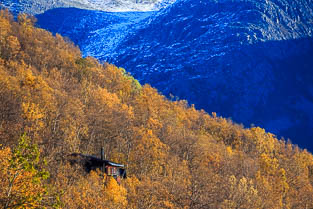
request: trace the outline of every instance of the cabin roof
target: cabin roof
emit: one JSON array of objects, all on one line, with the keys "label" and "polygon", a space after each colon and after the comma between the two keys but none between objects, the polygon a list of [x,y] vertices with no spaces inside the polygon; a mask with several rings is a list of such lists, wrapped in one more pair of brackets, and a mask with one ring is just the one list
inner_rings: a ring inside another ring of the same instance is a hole
[{"label": "cabin roof", "polygon": [[86,160],[87,162],[92,163],[92,164],[98,166],[96,165],[101,166],[103,165],[108,166],[106,165],[122,168],[126,167],[122,164],[117,163],[107,160],[102,160],[102,159],[95,156],[89,155],[87,155],[75,153],[71,155],[74,156],[79,156]]},{"label": "cabin roof", "polygon": [[106,165],[108,165],[116,167],[124,167],[124,166],[123,164],[119,164],[108,160],[102,160],[99,158],[95,156],[86,155],[88,156],[85,156],[92,160],[97,161]]}]

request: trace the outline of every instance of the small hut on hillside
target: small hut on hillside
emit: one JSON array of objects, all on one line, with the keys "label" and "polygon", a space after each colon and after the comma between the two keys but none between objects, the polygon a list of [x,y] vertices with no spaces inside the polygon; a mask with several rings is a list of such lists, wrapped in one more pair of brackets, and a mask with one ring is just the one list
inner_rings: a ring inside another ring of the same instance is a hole
[{"label": "small hut on hillside", "polygon": [[108,176],[112,176],[113,177],[120,183],[121,179],[127,178],[125,166],[122,164],[120,164],[107,160],[104,159],[104,153],[102,148],[101,150],[101,158],[95,157],[97,156],[86,155],[78,153],[74,153],[70,155],[70,159],[69,160],[71,164],[79,164],[83,166],[86,172],[91,172],[89,171],[99,169],[103,172]]}]

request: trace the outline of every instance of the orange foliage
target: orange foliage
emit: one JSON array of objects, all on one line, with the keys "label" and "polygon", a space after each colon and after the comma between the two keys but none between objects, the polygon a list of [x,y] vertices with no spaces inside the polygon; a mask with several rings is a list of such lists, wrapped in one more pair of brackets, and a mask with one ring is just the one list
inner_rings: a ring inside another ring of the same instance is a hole
[{"label": "orange foliage", "polygon": [[[6,189],[0,189],[0,205],[5,208],[8,202],[14,205],[22,199],[27,201],[28,207],[45,207],[84,208],[211,208],[313,208],[313,157],[310,153],[282,140],[278,140],[275,136],[258,127],[247,129],[215,114],[210,115],[191,106],[185,101],[170,101],[149,85],[142,86],[125,70],[106,63],[102,65],[92,57],[82,58],[79,49],[58,35],[53,36],[47,31],[34,27],[34,18],[22,14],[16,23],[7,11],[0,10],[0,142],[3,146],[0,151],[0,187]],[[14,150],[18,143],[16,139],[24,133],[30,136],[32,142],[38,143],[40,154],[46,159],[51,178],[38,184],[33,184],[34,173],[26,170],[15,178],[10,200],[8,200],[8,188],[17,171],[10,167]],[[76,152],[90,154],[97,154],[100,147],[104,147],[107,159],[125,164],[129,177],[119,185],[114,179],[110,179],[98,172],[86,173],[82,168],[67,164],[67,155]],[[44,198],[48,189],[53,195],[52,202]]]}]

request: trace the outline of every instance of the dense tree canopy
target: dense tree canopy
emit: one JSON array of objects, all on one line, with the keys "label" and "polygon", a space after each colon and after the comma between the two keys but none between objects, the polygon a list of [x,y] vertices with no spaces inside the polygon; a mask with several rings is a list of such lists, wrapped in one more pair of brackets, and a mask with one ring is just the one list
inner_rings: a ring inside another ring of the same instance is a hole
[{"label": "dense tree canopy", "polygon": [[[273,135],[258,127],[245,128],[215,114],[210,115],[191,106],[184,101],[170,101],[149,85],[142,86],[124,70],[109,64],[101,64],[91,57],[82,58],[79,49],[58,34],[54,36],[47,31],[34,27],[34,19],[21,14],[16,22],[8,11],[2,10],[0,14],[0,184],[0,208],[42,208],[46,207],[77,208],[197,208],[313,208],[313,155],[284,140],[279,140]],[[65,157],[72,153],[98,154],[100,147],[104,147],[107,159],[127,165],[129,177],[120,184],[100,172],[92,172],[87,174],[78,166],[70,166]]]}]

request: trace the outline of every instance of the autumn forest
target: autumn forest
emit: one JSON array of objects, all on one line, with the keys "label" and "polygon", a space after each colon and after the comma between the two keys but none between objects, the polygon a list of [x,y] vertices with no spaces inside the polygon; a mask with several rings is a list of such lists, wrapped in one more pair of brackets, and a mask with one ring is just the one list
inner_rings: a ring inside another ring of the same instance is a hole
[{"label": "autumn forest", "polygon": [[[67,39],[35,27],[36,18],[23,14],[18,16],[17,20],[6,10],[0,10],[0,208],[60,208],[75,209],[79,208],[140,209],[178,208],[189,209],[213,208],[232,209],[260,208],[267,209],[313,209],[313,155],[307,151],[299,148],[288,140],[278,139],[272,134],[259,127],[246,128],[227,119],[195,109],[185,101],[167,98],[149,85],[142,85],[123,69],[107,63],[102,64],[92,57],[83,58],[79,49]],[[124,164],[127,169],[127,178],[122,180],[120,184],[100,171],[85,172],[79,165],[70,165],[68,158],[73,152],[97,156],[102,146],[108,160]]]}]

